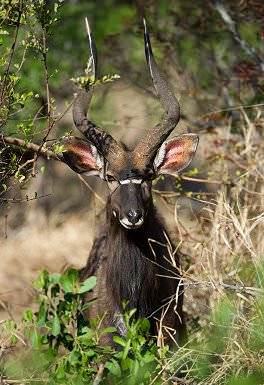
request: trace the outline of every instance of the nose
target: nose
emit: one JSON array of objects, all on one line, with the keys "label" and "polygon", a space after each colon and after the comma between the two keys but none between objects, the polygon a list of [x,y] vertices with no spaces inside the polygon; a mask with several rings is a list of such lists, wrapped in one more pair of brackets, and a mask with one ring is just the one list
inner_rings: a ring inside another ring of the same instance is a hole
[{"label": "nose", "polygon": [[126,216],[129,222],[134,225],[135,224],[141,220],[143,216],[143,214],[141,210],[130,209],[126,214]]}]

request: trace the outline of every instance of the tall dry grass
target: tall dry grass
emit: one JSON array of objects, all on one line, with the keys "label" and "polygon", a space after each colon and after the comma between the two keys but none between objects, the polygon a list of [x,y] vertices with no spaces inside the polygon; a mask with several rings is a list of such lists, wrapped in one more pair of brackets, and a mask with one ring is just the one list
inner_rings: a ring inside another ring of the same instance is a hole
[{"label": "tall dry grass", "polygon": [[235,377],[253,375],[251,384],[263,383],[256,377],[264,376],[263,367],[264,336],[263,331],[264,322],[263,311],[264,280],[263,282],[264,232],[264,123],[262,111],[255,110],[250,119],[247,111],[241,110],[241,123],[235,130],[230,126],[221,128],[221,135],[217,135],[217,141],[204,139],[203,146],[211,145],[208,152],[209,166],[206,160],[209,180],[219,183],[217,188],[211,189],[212,196],[201,194],[192,198],[208,201],[197,215],[193,215],[194,225],[182,227],[176,209],[175,213],[178,232],[182,238],[182,248],[190,258],[189,265],[184,272],[185,298],[186,310],[189,315],[190,325],[190,342],[175,355],[174,359],[181,367],[183,359],[192,361],[192,367],[186,370],[186,379],[190,380],[197,375],[199,379],[199,384],[214,384],[235,383]]}]

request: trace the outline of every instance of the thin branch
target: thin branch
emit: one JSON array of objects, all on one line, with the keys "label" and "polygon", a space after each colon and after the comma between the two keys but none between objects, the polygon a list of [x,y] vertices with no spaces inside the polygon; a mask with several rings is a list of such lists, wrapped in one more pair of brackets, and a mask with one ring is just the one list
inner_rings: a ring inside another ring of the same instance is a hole
[{"label": "thin branch", "polygon": [[26,198],[22,199],[24,198],[19,199],[13,198],[0,198],[0,202],[18,203],[22,203],[32,201],[38,199],[46,198],[52,196],[52,194],[47,194],[39,196],[36,194],[35,196],[31,198],[26,195]]},{"label": "thin branch", "polygon": [[42,35],[42,41],[43,47],[42,56],[44,65],[45,73],[46,92],[47,100],[47,109],[48,123],[48,127],[49,125],[49,121],[51,114],[51,105],[50,96],[49,81],[49,77],[47,59],[47,55],[46,36],[46,30],[47,29],[43,28]]},{"label": "thin branch", "polygon": [[[214,180],[199,178],[190,177],[181,175],[180,178],[180,179],[193,182],[202,183],[211,184],[215,184],[222,185],[224,182],[220,180]],[[229,184],[231,183],[225,182],[225,184]]]},{"label": "thin branch", "polygon": [[0,143],[11,145],[24,148],[42,156],[48,159],[63,161],[63,158],[61,154],[56,154],[52,151],[48,149],[33,143],[27,142],[21,139],[16,138],[12,137],[7,137],[2,134],[0,134]]},{"label": "thin branch", "polygon": [[4,93],[6,80],[10,71],[11,64],[14,54],[17,41],[18,33],[20,27],[20,23],[22,12],[22,2],[21,0],[18,16],[18,20],[17,18],[15,33],[13,43],[11,49],[10,55],[6,70],[3,77],[2,84],[1,95],[0,99],[1,101],[1,105],[3,102],[3,95]]},{"label": "thin branch", "polygon": [[100,384],[102,380],[103,374],[105,368],[105,364],[102,364],[102,362],[99,366],[96,376],[94,380],[93,385],[98,385]]},{"label": "thin branch", "polygon": [[199,116],[197,119],[201,119],[205,118],[214,114],[219,114],[225,112],[227,112],[235,110],[239,110],[248,109],[262,107],[264,106],[264,103],[257,103],[259,104],[241,105],[233,106],[226,108],[218,110],[211,111],[205,114]]},{"label": "thin branch", "polygon": [[[38,145],[34,143],[29,143],[21,139],[16,138],[12,137],[6,137],[2,134],[0,134],[0,143],[17,146],[18,147],[26,148],[28,150],[33,152],[35,156],[34,155],[34,159],[27,161],[23,166],[26,164],[37,161],[35,157],[40,155],[47,159],[50,159],[60,161],[64,163],[65,163],[62,155],[60,154],[56,154],[52,151],[46,148],[43,148],[43,143],[42,145]],[[96,193],[85,179],[79,174],[78,173],[78,177],[85,185],[94,195],[101,203],[105,204],[105,201]],[[11,199],[10,202],[15,203],[14,199]],[[30,200],[32,200],[27,198],[26,201]]]},{"label": "thin branch", "polygon": [[92,193],[95,197],[97,199],[103,204],[106,204],[105,200],[100,197],[94,190],[86,180],[79,174],[77,174],[78,177],[82,182]]},{"label": "thin branch", "polygon": [[241,36],[238,30],[235,22],[231,17],[223,3],[220,1],[216,0],[215,3],[215,7],[218,12],[226,25],[228,29],[232,34],[234,38],[238,43],[245,53],[249,56],[257,63],[263,73],[264,71],[264,61],[257,53],[254,48],[249,45]]}]

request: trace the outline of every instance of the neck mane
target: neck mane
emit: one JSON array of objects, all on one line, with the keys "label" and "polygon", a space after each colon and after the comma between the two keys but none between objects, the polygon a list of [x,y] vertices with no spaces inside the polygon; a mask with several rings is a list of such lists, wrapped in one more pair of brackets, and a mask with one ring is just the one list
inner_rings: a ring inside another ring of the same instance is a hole
[{"label": "neck mane", "polygon": [[[128,302],[128,308],[137,308],[137,317],[148,317],[156,306],[158,298],[158,282],[157,273],[164,274],[165,270],[157,266],[164,264],[164,254],[166,254],[166,240],[163,227],[157,216],[154,206],[152,205],[142,227],[136,230],[127,230],[110,214],[110,210],[106,212],[112,217],[107,221],[108,225],[106,238],[107,266],[107,286],[112,292],[114,298],[118,299],[117,307],[122,308],[122,302]],[[162,242],[164,246],[154,242]]]}]

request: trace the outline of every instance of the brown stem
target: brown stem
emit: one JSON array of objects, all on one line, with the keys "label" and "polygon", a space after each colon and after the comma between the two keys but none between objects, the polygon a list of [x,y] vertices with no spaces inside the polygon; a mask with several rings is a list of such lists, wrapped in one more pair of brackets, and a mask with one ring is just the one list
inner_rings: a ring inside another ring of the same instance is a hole
[{"label": "brown stem", "polygon": [[105,368],[105,364],[103,364],[101,363],[98,368],[98,370],[96,376],[94,380],[93,385],[98,385],[100,384],[102,380],[103,374]]},{"label": "brown stem", "polygon": [[[220,180],[214,180],[198,178],[190,177],[181,175],[180,178],[183,180],[195,182],[200,183],[217,184],[222,185],[224,182]],[[224,183],[228,184],[227,182]]]},{"label": "brown stem", "polygon": [[14,54],[17,41],[18,33],[20,27],[20,23],[22,12],[22,2],[20,2],[20,7],[18,17],[16,24],[16,26],[14,38],[10,53],[10,55],[6,70],[3,77],[2,84],[1,95],[0,99],[1,101],[1,105],[3,102],[3,97],[5,89],[6,84],[6,80],[10,71],[11,64]]},{"label": "brown stem", "polygon": [[224,4],[223,5],[222,1],[217,0],[216,2],[215,0],[215,8],[220,15],[226,26],[233,36],[235,41],[237,41],[243,51],[255,61],[259,67],[262,72],[264,72],[264,62],[263,58],[259,55],[253,47],[249,45],[249,43],[244,40],[240,34],[236,24],[234,20],[232,18]]},{"label": "brown stem", "polygon": [[2,134],[0,134],[0,143],[17,146],[17,147],[21,147],[26,148],[26,149],[38,154],[48,159],[58,160],[63,161],[63,159],[62,155],[58,154],[56,154],[52,151],[48,149],[42,147],[38,145],[33,143],[29,143],[21,139],[12,137],[7,137]]}]

